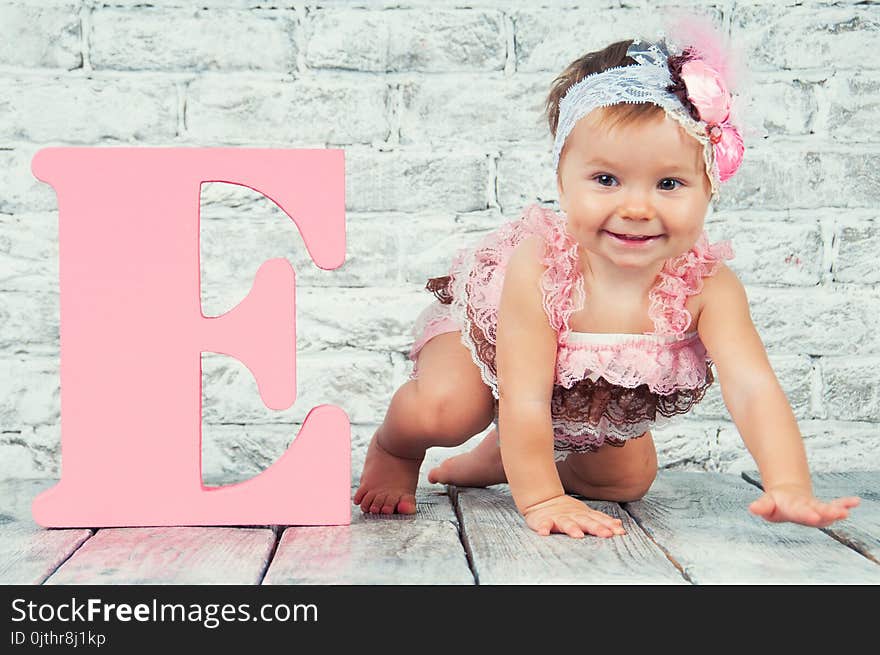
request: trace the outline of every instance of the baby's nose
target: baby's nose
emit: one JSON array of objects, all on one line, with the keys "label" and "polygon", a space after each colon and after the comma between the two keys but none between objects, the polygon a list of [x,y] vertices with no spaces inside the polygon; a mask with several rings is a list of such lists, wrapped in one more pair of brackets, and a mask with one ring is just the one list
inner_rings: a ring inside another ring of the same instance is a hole
[{"label": "baby's nose", "polygon": [[656,211],[650,193],[642,189],[630,188],[628,192],[622,195],[620,201],[619,213],[622,218],[632,220],[650,220],[656,217]]},{"label": "baby's nose", "polygon": [[638,204],[632,203],[621,207],[620,214],[621,218],[626,220],[641,221],[648,221],[652,220],[656,217],[656,213],[653,207],[647,203]]}]

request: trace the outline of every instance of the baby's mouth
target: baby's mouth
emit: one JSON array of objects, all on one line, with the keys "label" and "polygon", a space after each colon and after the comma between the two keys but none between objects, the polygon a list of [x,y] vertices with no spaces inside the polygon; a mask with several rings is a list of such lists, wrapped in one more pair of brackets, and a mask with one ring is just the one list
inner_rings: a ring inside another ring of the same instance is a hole
[{"label": "baby's mouth", "polygon": [[605,232],[614,237],[621,240],[630,241],[649,241],[657,239],[663,235],[633,235],[616,233],[605,230]]}]

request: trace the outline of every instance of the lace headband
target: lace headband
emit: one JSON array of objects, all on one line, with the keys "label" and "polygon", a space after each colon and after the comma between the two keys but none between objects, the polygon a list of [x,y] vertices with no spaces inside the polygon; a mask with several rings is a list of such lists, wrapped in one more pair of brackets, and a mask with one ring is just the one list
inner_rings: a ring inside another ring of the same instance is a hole
[{"label": "lace headband", "polygon": [[736,172],[743,158],[744,148],[740,132],[730,121],[731,98],[724,76],[719,71],[723,66],[712,66],[692,46],[684,50],[688,58],[682,66],[680,76],[686,87],[688,98],[698,111],[701,120],[694,120],[679,98],[669,90],[674,84],[668,66],[669,48],[664,40],[653,43],[637,40],[630,45],[626,54],[636,61],[637,65],[615,67],[586,77],[572,86],[559,102],[559,117],[553,151],[553,166],[557,172],[564,143],[577,122],[596,108],[622,103],[639,103],[650,102],[663,108],[668,116],[678,122],[685,130],[702,144],[705,166],[714,195],[718,193],[719,186]]}]

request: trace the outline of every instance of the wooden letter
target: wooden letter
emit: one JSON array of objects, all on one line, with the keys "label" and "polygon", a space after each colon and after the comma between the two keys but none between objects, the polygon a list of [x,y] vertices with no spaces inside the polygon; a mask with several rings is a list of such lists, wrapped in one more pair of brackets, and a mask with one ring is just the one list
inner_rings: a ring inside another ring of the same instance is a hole
[{"label": "wooden letter", "polygon": [[200,183],[217,180],[247,186],[272,199],[295,222],[315,263],[326,270],[340,267],[345,257],[344,158],[342,150],[202,148],[49,148],[38,151],[31,164],[36,177],[52,185],[57,193],[59,212],[62,476],[58,484],[34,499],[33,518],[46,527],[291,524],[296,525],[333,525],[350,523],[350,424],[343,409],[325,404],[312,409],[291,446],[271,467],[249,481],[218,488],[204,487],[201,474],[201,351],[212,351],[238,358],[254,374],[263,402],[272,409],[287,409],[295,401],[295,274],[287,259],[268,260],[259,268],[251,291],[238,306],[220,317],[204,317],[200,301],[199,234]]}]

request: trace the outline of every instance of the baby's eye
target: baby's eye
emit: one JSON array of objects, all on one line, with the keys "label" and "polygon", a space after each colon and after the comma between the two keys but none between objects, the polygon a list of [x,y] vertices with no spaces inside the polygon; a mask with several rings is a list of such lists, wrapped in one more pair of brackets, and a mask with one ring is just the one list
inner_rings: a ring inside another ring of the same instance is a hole
[{"label": "baby's eye", "polygon": [[612,186],[615,179],[612,175],[604,174],[597,174],[593,179],[597,181],[600,185],[605,186]]},{"label": "baby's eye", "polygon": [[676,189],[683,185],[679,180],[672,178],[664,178],[658,183],[659,187],[663,190],[667,190],[671,191]]}]

